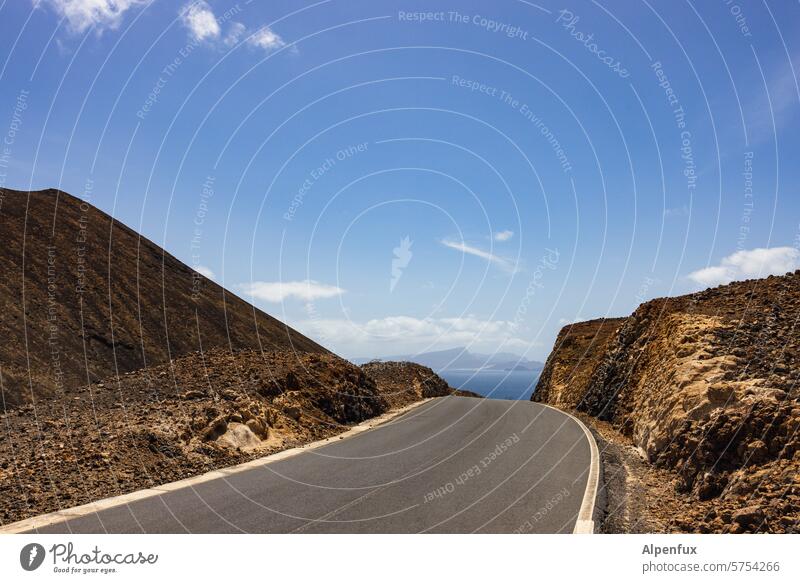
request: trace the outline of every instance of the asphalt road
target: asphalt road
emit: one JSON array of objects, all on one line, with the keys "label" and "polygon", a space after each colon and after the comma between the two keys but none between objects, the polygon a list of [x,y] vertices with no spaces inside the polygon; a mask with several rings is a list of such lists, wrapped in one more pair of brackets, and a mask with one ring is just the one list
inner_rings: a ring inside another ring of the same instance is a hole
[{"label": "asphalt road", "polygon": [[448,397],[435,399],[386,424],[326,446],[238,473],[42,528],[36,532],[57,533],[235,533],[373,533],[572,532],[586,488],[592,451],[582,429],[573,419],[560,412],[532,402]]}]

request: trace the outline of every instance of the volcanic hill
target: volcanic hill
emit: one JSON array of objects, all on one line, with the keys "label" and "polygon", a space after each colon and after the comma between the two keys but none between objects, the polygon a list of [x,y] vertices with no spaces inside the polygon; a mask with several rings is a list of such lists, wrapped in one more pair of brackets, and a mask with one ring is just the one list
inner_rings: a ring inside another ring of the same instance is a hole
[{"label": "volcanic hill", "polygon": [[69,386],[84,385],[117,374],[164,363],[191,352],[220,347],[231,349],[291,350],[300,353],[325,353],[324,348],[204,277],[150,241],[93,206],[57,189],[29,192],[0,189],[0,231],[3,235],[0,257],[0,378],[6,408],[61,393]]}]

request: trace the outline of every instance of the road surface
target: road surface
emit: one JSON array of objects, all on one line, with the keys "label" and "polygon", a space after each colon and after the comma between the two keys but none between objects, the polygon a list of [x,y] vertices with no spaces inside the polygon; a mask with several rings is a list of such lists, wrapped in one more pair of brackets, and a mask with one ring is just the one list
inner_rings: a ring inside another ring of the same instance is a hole
[{"label": "road surface", "polygon": [[37,529],[44,533],[292,533],[454,533],[573,532],[590,475],[591,448],[584,430],[571,416],[533,402],[448,397],[433,400],[383,425],[329,445],[231,475]]}]

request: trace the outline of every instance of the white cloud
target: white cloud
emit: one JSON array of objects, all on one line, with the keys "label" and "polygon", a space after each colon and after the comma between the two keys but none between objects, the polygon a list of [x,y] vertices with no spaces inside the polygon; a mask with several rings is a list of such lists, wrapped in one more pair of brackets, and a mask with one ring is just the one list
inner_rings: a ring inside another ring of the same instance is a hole
[{"label": "white cloud", "polygon": [[244,35],[246,31],[246,27],[241,23],[237,22],[233,22],[229,27],[227,33],[223,42],[226,46],[230,47],[235,45],[239,42],[240,38]]},{"label": "white cloud", "polygon": [[201,265],[197,265],[193,267],[194,271],[210,279],[215,279],[215,274],[209,267]]},{"label": "white cloud", "polygon": [[528,350],[533,344],[513,335],[517,328],[512,321],[485,320],[472,316],[453,318],[426,318],[422,319],[406,316],[391,316],[359,323],[345,319],[313,319],[292,323],[298,330],[334,348],[358,356],[362,354],[376,354],[381,352],[400,353],[408,351],[431,350],[458,345],[468,345],[475,349],[483,348],[494,351],[500,348]]},{"label": "white cloud", "polygon": [[221,31],[220,26],[209,4],[203,0],[201,0],[185,5],[181,12],[181,19],[184,25],[186,26],[194,40],[199,41],[214,39],[219,38]]},{"label": "white cloud", "polygon": [[445,240],[440,241],[444,246],[484,259],[489,262],[494,264],[507,271],[512,272],[516,271],[516,267],[513,262],[505,258],[495,255],[491,253],[469,245],[464,242]]},{"label": "white cloud", "polygon": [[495,240],[501,242],[506,241],[510,239],[514,236],[514,232],[510,230],[503,230],[495,233],[494,238]]},{"label": "white cloud", "polygon": [[267,51],[276,50],[285,46],[286,44],[281,37],[268,27],[263,27],[250,36],[247,41],[251,46],[263,49]]},{"label": "white cloud", "polygon": [[45,4],[49,6],[61,17],[66,19],[70,31],[77,33],[82,33],[93,26],[99,32],[106,28],[114,29],[119,26],[125,12],[135,6],[144,4],[146,0],[32,0],[35,7]]},{"label": "white cloud", "polygon": [[[227,13],[221,18],[217,18],[208,2],[204,0],[197,0],[186,4],[181,11],[181,18],[194,41],[199,41],[231,47],[237,45],[243,37],[249,33],[248,29],[243,23],[230,20],[231,14]],[[269,52],[287,46],[280,36],[268,27],[263,27],[251,33],[245,42],[252,48],[262,49]],[[223,26],[227,27],[223,35]]]},{"label": "white cloud", "polygon": [[690,273],[688,277],[695,282],[704,286],[712,286],[729,283],[733,281],[754,278],[765,277],[769,275],[781,275],[800,268],[800,251],[793,247],[776,247],[774,248],[760,248],[738,251],[722,259],[721,264],[716,266],[710,266]]},{"label": "white cloud", "polygon": [[238,287],[245,293],[257,299],[265,301],[278,303],[290,298],[294,298],[306,301],[335,297],[345,293],[345,290],[336,286],[324,284],[311,280],[275,282],[266,282],[258,281],[247,284],[242,284]]}]

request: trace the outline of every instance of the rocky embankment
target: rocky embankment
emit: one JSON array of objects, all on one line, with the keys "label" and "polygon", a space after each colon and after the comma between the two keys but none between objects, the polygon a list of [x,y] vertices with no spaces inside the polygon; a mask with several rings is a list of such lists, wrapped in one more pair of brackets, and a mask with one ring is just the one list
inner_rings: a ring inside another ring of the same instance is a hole
[{"label": "rocky embankment", "polygon": [[227,351],[216,349],[203,353],[192,353],[167,364],[131,372],[66,391],[62,397],[42,400],[33,405],[24,405],[1,416],[3,431],[0,441],[0,523],[5,524],[43,513],[184,478],[333,435],[390,409],[426,397],[450,395],[453,391],[429,369],[405,363],[386,363],[381,371],[364,370],[332,354],[298,353],[287,351],[263,353],[252,350]]},{"label": "rocky embankment", "polygon": [[645,460],[660,470],[668,470],[679,503],[685,502],[666,526],[669,530],[709,532],[797,532],[800,515],[800,332],[800,271],[785,276],[740,282],[681,297],[653,300],[642,305],[629,317],[615,324],[613,333],[606,335],[592,322],[566,328],[559,337],[533,398],[582,413],[600,421],[641,452]]},{"label": "rocky embankment", "polygon": [[429,367],[410,362],[390,362],[373,362],[361,366],[362,370],[370,377],[375,380],[383,396],[388,400],[392,407],[400,407],[422,399],[452,395],[482,398],[481,395],[469,391],[453,389]]},{"label": "rocky embankment", "polygon": [[603,357],[609,343],[620,325],[625,321],[622,317],[613,319],[599,319],[567,325],[560,332],[555,343],[555,348],[542,371],[532,400],[567,409],[573,409],[582,401],[592,374]]}]

